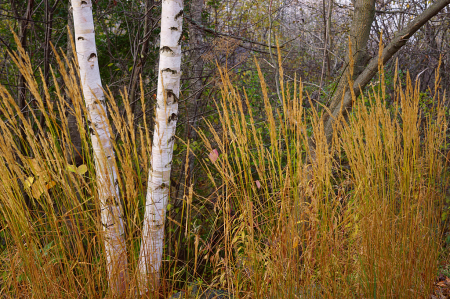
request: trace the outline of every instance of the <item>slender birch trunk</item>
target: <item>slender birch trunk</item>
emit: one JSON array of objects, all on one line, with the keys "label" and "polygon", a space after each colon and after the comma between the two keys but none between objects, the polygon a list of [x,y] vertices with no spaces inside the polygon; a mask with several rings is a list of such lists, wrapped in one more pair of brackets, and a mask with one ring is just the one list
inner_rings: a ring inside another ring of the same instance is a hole
[{"label": "slender birch trunk", "polygon": [[88,113],[90,131],[94,157],[101,211],[101,222],[103,227],[109,285],[114,296],[122,294],[125,290],[127,259],[122,214],[119,191],[117,183],[117,170],[114,162],[115,156],[114,150],[111,144],[103,92],[98,63],[95,40],[95,35],[92,11],[92,0],[71,0],[74,23],[76,48],[80,72],[80,80],[82,85],[85,102]]},{"label": "slender birch trunk", "polygon": [[151,164],[149,174],[143,229],[143,234],[139,260],[139,269],[141,274],[140,285],[141,292],[147,291],[150,284],[155,291],[159,283],[159,275],[162,259],[165,216],[169,193],[170,176],[178,109],[178,99],[180,87],[181,63],[181,47],[180,43],[182,31],[183,0],[162,0],[160,56],[155,125],[153,139]]}]

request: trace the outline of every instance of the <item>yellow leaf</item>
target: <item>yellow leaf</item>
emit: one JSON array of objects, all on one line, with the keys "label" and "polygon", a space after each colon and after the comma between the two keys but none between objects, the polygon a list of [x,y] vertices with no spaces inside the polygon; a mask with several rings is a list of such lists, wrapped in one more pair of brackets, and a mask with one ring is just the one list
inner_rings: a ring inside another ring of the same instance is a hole
[{"label": "yellow leaf", "polygon": [[77,173],[81,175],[82,175],[88,171],[86,170],[88,170],[86,165],[82,164],[84,165],[80,165],[77,170]]},{"label": "yellow leaf", "polygon": [[34,181],[34,177],[28,177],[24,182],[25,189],[26,188],[30,188]]},{"label": "yellow leaf", "polygon": [[298,238],[295,238],[293,243],[293,247],[294,249],[298,247],[299,243],[299,242]]},{"label": "yellow leaf", "polygon": [[77,172],[77,169],[75,165],[73,165],[69,164],[68,166],[67,164],[67,170],[75,173]]}]

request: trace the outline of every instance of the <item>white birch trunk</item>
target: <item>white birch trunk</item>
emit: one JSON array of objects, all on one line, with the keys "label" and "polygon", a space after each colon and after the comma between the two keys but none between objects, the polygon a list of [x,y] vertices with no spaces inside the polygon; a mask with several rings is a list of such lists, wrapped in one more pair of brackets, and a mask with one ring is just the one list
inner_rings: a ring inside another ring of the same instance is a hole
[{"label": "white birch trunk", "polygon": [[139,260],[139,268],[141,276],[139,288],[141,292],[146,292],[149,286],[155,290],[159,283],[159,273],[162,260],[165,214],[168,201],[172,157],[178,110],[178,99],[180,86],[181,64],[181,42],[183,6],[183,0],[163,0],[162,5],[160,55],[155,126],[153,139],[151,164],[149,174],[143,229],[143,234]]},{"label": "white birch trunk", "polygon": [[127,261],[126,248],[124,237],[124,228],[120,198],[117,182],[117,170],[114,162],[115,156],[114,150],[111,144],[103,92],[98,63],[95,40],[95,36],[91,0],[71,0],[74,22],[76,49],[80,71],[80,78],[89,119],[89,124],[94,155],[95,166],[101,211],[101,221],[103,229],[109,282],[113,296],[122,294],[125,290]]}]

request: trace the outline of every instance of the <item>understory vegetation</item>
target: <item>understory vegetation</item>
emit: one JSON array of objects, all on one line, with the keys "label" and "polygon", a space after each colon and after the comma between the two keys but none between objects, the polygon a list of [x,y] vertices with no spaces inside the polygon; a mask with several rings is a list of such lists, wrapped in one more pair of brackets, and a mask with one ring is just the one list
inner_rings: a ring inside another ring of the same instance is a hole
[{"label": "understory vegetation", "polygon": [[[354,99],[352,113],[337,120],[331,145],[327,143],[321,118],[324,109],[311,101],[300,80],[283,82],[283,69],[279,70],[279,99],[269,96],[263,73],[259,67],[253,76],[260,82],[251,86],[251,92],[225,69],[219,68],[217,75],[220,92],[211,106],[218,114],[204,118],[196,145],[177,138],[174,160],[189,159],[190,152],[202,166],[192,186],[186,186],[182,199],[172,197],[167,209],[165,244],[160,288],[147,296],[151,298],[167,298],[195,283],[208,288],[223,289],[236,298],[429,298],[438,275],[448,271],[448,205],[449,195],[447,102],[436,71],[435,89],[425,94],[407,73],[400,76],[398,69],[386,79],[381,65],[379,78],[364,95]],[[5,87],[0,85],[0,295],[9,298],[96,298],[109,296],[97,186],[84,104],[74,61],[55,50],[58,65],[51,71],[53,86],[49,91],[42,76],[35,77],[33,67],[23,50],[13,55],[16,65],[27,82],[27,90],[35,100],[25,116]],[[135,126],[127,93],[116,99],[106,90],[121,195],[125,217],[129,272],[127,298],[137,298],[137,270],[151,146],[151,112],[141,99],[142,122]],[[82,141],[82,165],[75,165],[67,118],[70,114],[75,115]],[[124,105],[123,114],[116,104],[120,101]],[[394,93],[385,94],[387,83]],[[188,153],[185,157],[175,156],[180,152]],[[173,185],[184,183],[173,180]]]}]

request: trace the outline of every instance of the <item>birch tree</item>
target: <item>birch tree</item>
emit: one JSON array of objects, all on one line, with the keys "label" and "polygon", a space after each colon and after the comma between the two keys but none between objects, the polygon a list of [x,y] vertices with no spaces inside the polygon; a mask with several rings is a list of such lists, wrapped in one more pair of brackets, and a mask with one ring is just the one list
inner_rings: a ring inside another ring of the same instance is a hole
[{"label": "birch tree", "polygon": [[114,295],[121,294],[125,289],[127,260],[124,236],[124,226],[117,180],[117,170],[115,164],[115,154],[110,139],[110,134],[107,119],[107,115],[99,69],[95,37],[91,0],[71,0],[72,5],[75,35],[76,49],[84,98],[87,111],[93,151],[101,212],[101,222],[104,234],[104,243],[107,261],[107,271],[111,290]]},{"label": "birch tree", "polygon": [[178,99],[180,87],[181,63],[181,41],[183,14],[183,0],[162,0],[160,55],[155,123],[152,147],[152,155],[148,183],[143,229],[143,234],[139,260],[139,268],[141,276],[139,287],[141,291],[147,291],[150,283],[155,290],[159,283],[159,272],[162,260],[165,214],[168,201],[172,157],[178,111]]}]

